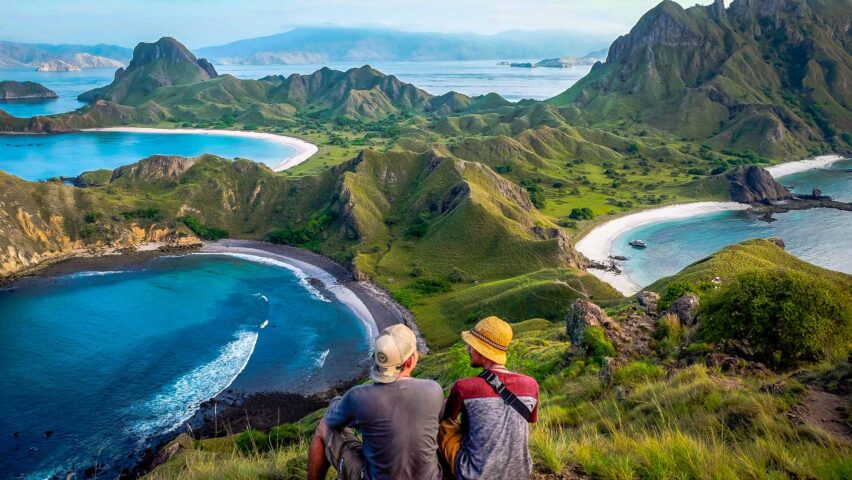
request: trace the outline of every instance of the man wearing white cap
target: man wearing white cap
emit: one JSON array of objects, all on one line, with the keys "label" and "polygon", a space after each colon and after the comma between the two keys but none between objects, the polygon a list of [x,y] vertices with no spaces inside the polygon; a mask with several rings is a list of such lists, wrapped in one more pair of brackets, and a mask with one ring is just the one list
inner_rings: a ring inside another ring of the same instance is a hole
[{"label": "man wearing white cap", "polygon": [[[317,427],[309,450],[307,480],[323,480],[329,466],[334,466],[340,479],[391,479],[440,480],[442,476],[438,461],[436,440],[443,403],[442,388],[435,381],[411,378],[411,374],[417,363],[416,337],[408,327],[400,324],[386,328],[375,340],[373,364],[370,375],[375,383],[354,386],[338,401],[332,401],[328,411]],[[359,429],[363,442],[354,435],[349,427]]]}]

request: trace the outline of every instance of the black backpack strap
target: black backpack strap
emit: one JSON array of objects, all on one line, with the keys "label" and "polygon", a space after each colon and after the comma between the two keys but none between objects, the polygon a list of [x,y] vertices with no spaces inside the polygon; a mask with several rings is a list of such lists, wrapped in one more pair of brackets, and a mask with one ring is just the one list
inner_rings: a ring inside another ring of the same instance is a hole
[{"label": "black backpack strap", "polygon": [[486,369],[481,372],[478,377],[483,378],[495,391],[503,400],[506,404],[510,406],[515,410],[528,422],[531,420],[532,413],[528,406],[522,401],[512,392],[508,389],[494,372]]}]

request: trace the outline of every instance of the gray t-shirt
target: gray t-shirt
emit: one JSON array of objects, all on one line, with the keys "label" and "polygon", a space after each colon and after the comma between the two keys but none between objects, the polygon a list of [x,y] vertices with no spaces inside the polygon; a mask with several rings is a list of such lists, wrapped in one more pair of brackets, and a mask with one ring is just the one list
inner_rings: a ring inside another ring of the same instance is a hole
[{"label": "gray t-shirt", "polygon": [[443,394],[440,385],[431,380],[406,378],[387,384],[378,383],[356,386],[349,390],[339,402],[332,403],[325,417],[330,428],[354,427],[359,430],[363,439],[363,450],[367,466],[366,477],[373,480],[393,479],[440,480],[442,476],[437,457],[437,436],[441,411],[443,407]]}]

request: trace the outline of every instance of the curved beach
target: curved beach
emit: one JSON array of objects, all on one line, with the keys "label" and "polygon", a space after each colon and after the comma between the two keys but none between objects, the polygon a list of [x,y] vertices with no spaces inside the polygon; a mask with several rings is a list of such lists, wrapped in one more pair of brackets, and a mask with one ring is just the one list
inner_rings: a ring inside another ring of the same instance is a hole
[{"label": "curved beach", "polygon": [[114,132],[137,133],[180,134],[216,135],[259,139],[273,142],[293,148],[297,151],[294,156],[282,159],[280,163],[270,166],[275,172],[286,170],[301,164],[318,152],[318,147],[302,139],[269,133],[228,130],[182,129],[170,129],[135,127],[107,127],[81,130],[89,132]]},{"label": "curved beach", "polygon": [[[732,202],[694,202],[696,203],[679,204],[647,210],[617,218],[595,228],[576,243],[576,249],[591,260],[606,262],[613,253],[613,242],[615,238],[627,231],[651,223],[687,218],[699,215],[722,211],[749,209],[749,205]],[[784,163],[766,168],[773,177],[777,178],[813,169],[824,168],[846,157],[839,155],[826,155],[803,160]],[[625,296],[630,296],[640,291],[642,287],[628,277],[625,273],[617,274],[608,271],[590,270],[593,275],[612,286]]]}]

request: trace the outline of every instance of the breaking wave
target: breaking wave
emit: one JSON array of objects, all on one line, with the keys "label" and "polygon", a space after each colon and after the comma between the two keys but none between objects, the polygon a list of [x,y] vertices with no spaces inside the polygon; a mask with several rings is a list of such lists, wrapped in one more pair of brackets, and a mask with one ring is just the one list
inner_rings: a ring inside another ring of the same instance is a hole
[{"label": "breaking wave", "polygon": [[131,415],[138,420],[129,429],[129,433],[141,437],[140,441],[155,435],[166,433],[178,427],[195,414],[201,403],[218,395],[229,387],[236,378],[245,368],[254,351],[258,338],[258,333],[244,331],[236,334],[236,339],[221,348],[219,356],[209,363],[200,366],[181,377],[173,384],[168,386],[151,399],[131,407]]}]

